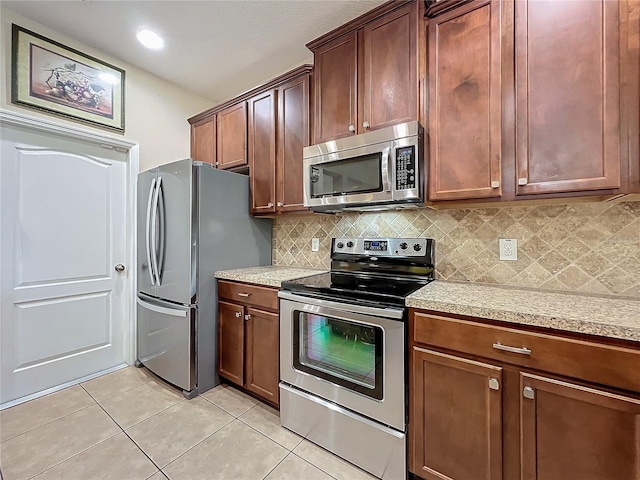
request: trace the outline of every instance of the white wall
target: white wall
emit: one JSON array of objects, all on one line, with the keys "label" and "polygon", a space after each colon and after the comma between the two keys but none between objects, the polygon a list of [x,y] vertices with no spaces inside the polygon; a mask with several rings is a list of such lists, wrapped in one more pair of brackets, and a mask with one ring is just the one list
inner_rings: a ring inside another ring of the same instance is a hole
[{"label": "white wall", "polygon": [[[59,117],[11,104],[11,24],[13,23],[69,46],[125,70],[125,138],[140,143],[140,171],[190,156],[190,134],[188,118],[212,106],[213,102],[205,98],[187,91],[167,81],[163,80],[125,62],[66,37],[63,32],[56,32],[30,20],[0,5],[1,24],[0,29],[1,56],[0,75],[2,88],[0,92],[0,108],[17,111],[34,116],[43,116],[53,121],[88,129],[97,128],[81,123],[73,122]],[[115,131],[108,134],[118,135]]]}]

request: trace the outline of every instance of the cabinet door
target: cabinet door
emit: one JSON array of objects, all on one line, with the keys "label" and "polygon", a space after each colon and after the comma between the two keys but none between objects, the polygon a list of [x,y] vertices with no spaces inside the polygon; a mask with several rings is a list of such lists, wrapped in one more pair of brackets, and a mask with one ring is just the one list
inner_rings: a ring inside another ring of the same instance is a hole
[{"label": "cabinet door", "polygon": [[218,301],[218,371],[219,375],[237,384],[242,386],[244,382],[244,337],[245,333],[244,324],[244,307],[241,305],[230,303],[223,301]]},{"label": "cabinet door", "polygon": [[252,214],[269,213],[275,213],[276,156],[276,90],[268,90],[248,100],[249,119],[248,150],[250,173],[251,195],[251,205],[250,209]]},{"label": "cabinet door", "polygon": [[429,21],[429,122],[430,147],[429,176],[429,200],[442,200],[499,197],[501,192],[501,10],[503,2],[499,0],[476,0],[471,3],[435,18]]},{"label": "cabinet door", "polygon": [[552,480],[573,478],[583,480],[640,480],[640,400],[595,389],[529,374],[521,373],[521,394],[522,480]]},{"label": "cabinet door", "polygon": [[231,106],[217,113],[217,165],[219,169],[224,169],[241,166],[247,164],[246,151],[247,122],[246,107],[246,102],[240,102],[239,104]]},{"label": "cabinet door", "polygon": [[279,393],[278,385],[279,381],[279,315],[252,308],[247,308],[247,314],[246,323],[247,327],[246,350],[247,367],[245,388],[259,395],[274,404],[278,405]]},{"label": "cabinet door", "polygon": [[338,38],[318,48],[314,53],[315,68],[314,77],[315,118],[314,143],[321,143],[355,134],[357,121],[357,40],[356,31]]},{"label": "cabinet door", "polygon": [[303,148],[309,145],[310,128],[309,123],[309,109],[310,105],[309,92],[309,75],[305,75],[278,87],[278,120],[277,189],[278,211],[285,212],[307,210],[303,205]]},{"label": "cabinet door", "polygon": [[516,100],[516,127],[517,195],[618,188],[620,184],[620,165],[621,143],[620,125],[619,32],[619,9],[626,9],[626,1],[595,0],[586,2],[575,1],[536,0],[515,2]]},{"label": "cabinet door", "polygon": [[195,160],[212,164],[215,164],[215,127],[216,119],[214,114],[213,116],[203,119],[191,126],[191,157]]},{"label": "cabinet door", "polygon": [[502,480],[502,369],[495,366],[423,349],[413,347],[411,368],[409,440],[412,451],[410,471],[426,480],[468,480]]},{"label": "cabinet door", "polygon": [[363,97],[363,111],[359,118],[358,131],[362,132],[418,119],[417,26],[417,2],[413,2],[364,26],[364,91],[357,93]]}]

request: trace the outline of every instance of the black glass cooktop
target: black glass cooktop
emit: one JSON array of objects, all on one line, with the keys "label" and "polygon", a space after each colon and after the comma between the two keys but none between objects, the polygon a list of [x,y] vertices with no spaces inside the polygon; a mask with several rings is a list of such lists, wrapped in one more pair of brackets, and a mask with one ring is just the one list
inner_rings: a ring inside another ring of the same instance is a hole
[{"label": "black glass cooktop", "polygon": [[405,297],[432,281],[428,278],[405,278],[382,275],[371,275],[355,273],[329,272],[295,280],[282,282],[282,288],[291,291],[324,298],[346,300],[354,303],[381,304],[399,306],[404,306]]}]

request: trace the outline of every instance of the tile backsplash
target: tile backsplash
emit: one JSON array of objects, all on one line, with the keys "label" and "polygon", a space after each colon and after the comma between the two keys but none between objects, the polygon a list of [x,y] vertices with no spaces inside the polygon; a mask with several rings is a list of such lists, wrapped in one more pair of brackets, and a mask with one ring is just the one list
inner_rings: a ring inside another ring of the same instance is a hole
[{"label": "tile backsplash", "polygon": [[[278,265],[323,268],[330,268],[329,250],[332,236],[428,237],[436,240],[436,278],[450,280],[613,295],[640,298],[640,202],[620,203],[587,203],[560,205],[519,206],[439,210],[425,209],[368,213],[346,213],[338,215],[320,215],[290,216],[277,218],[274,223],[273,264]],[[499,261],[499,238],[513,238],[518,240],[518,261]],[[311,238],[320,238],[319,252],[311,252]]]}]

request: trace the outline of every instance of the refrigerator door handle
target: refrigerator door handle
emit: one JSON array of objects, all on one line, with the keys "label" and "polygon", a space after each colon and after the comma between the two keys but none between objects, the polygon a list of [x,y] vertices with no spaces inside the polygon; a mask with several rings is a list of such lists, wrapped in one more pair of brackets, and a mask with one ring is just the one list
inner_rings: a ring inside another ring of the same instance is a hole
[{"label": "refrigerator door handle", "polygon": [[148,199],[146,215],[146,237],[145,235],[147,264],[151,283],[154,287],[156,285],[151,256],[151,221],[152,201],[156,183],[156,178],[152,179],[152,180],[149,192]]},{"label": "refrigerator door handle", "polygon": [[179,310],[163,307],[156,305],[152,304],[142,300],[138,296],[137,303],[144,308],[159,313],[178,317],[187,318],[189,315],[189,310]]},{"label": "refrigerator door handle", "polygon": [[161,183],[162,178],[158,178],[153,198],[151,217],[151,246],[153,250],[151,257],[154,279],[155,277],[155,285],[159,286],[160,282],[158,270],[158,240],[157,236],[158,222],[158,206]]},{"label": "refrigerator door handle", "polygon": [[164,269],[165,243],[166,213],[164,199],[164,190],[160,177],[158,185],[159,195],[158,194],[159,217],[159,242],[160,242],[157,260],[156,275],[157,275],[158,285],[161,285]]}]

